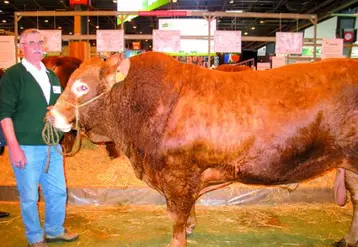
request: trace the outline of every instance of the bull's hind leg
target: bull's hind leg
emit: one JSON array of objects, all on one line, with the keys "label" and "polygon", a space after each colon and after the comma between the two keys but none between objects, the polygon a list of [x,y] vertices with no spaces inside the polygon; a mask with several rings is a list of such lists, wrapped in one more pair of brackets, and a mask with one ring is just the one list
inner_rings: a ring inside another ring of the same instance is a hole
[{"label": "bull's hind leg", "polygon": [[346,195],[345,176],[345,169],[343,168],[338,168],[337,171],[334,186],[334,196],[336,204],[340,206],[344,206],[346,203]]},{"label": "bull's hind leg", "polygon": [[339,242],[336,246],[339,247],[355,247],[358,241],[358,174],[355,173],[348,170],[346,170],[345,173],[345,177],[347,189],[350,191],[352,204],[353,206],[353,218],[351,224],[350,229],[348,233],[344,238],[343,240]]}]

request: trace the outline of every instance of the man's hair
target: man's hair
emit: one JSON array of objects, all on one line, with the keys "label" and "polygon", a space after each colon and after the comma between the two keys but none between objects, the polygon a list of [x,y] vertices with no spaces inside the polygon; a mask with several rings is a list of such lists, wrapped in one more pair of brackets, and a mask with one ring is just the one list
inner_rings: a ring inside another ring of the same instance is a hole
[{"label": "man's hair", "polygon": [[35,34],[37,33],[42,35],[41,31],[35,28],[29,28],[31,29],[27,29],[22,32],[20,36],[20,41],[19,39],[20,44],[24,42],[24,38],[25,40],[26,38],[28,35],[29,34]]}]

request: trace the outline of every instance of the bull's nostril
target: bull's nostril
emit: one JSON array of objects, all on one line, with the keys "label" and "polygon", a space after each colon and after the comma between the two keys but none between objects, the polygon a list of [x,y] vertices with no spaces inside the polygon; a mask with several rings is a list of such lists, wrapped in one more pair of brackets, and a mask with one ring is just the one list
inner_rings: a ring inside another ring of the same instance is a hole
[{"label": "bull's nostril", "polygon": [[54,122],[55,118],[52,116],[50,115],[46,117],[46,121],[51,123],[52,125]]}]

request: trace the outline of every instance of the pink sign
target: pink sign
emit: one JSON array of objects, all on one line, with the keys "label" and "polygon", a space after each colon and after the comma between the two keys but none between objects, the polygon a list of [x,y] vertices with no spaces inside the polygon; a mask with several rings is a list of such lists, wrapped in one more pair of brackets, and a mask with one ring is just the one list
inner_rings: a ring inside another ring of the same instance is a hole
[{"label": "pink sign", "polygon": [[180,52],[180,31],[176,30],[153,30],[153,51],[164,52]]},{"label": "pink sign", "polygon": [[275,53],[278,54],[302,54],[303,38],[303,33],[293,32],[277,32],[276,35],[276,40]]}]

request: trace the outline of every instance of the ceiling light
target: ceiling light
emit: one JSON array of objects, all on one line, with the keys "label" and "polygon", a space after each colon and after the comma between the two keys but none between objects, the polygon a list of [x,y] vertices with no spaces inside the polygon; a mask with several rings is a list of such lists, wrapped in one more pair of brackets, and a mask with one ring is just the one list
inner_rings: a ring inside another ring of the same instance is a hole
[{"label": "ceiling light", "polygon": [[263,24],[265,22],[262,20],[261,19],[260,24]]},{"label": "ceiling light", "polygon": [[46,19],[44,22],[48,23],[49,21]]},{"label": "ceiling light", "polygon": [[248,32],[245,32],[244,35],[248,35]]},{"label": "ceiling light", "polygon": [[2,20],[3,23],[6,23],[6,20]]},{"label": "ceiling light", "polygon": [[227,10],[224,12],[233,13],[243,13],[243,10]]},{"label": "ceiling light", "polygon": [[230,0],[229,4],[230,2],[230,4],[234,4],[234,0]]},{"label": "ceiling light", "polygon": [[117,0],[113,0],[113,3],[117,3]]},{"label": "ceiling light", "polygon": [[9,4],[9,1],[4,1],[5,4]]},{"label": "ceiling light", "polygon": [[253,30],[257,29],[255,27],[251,27],[252,31]]}]

